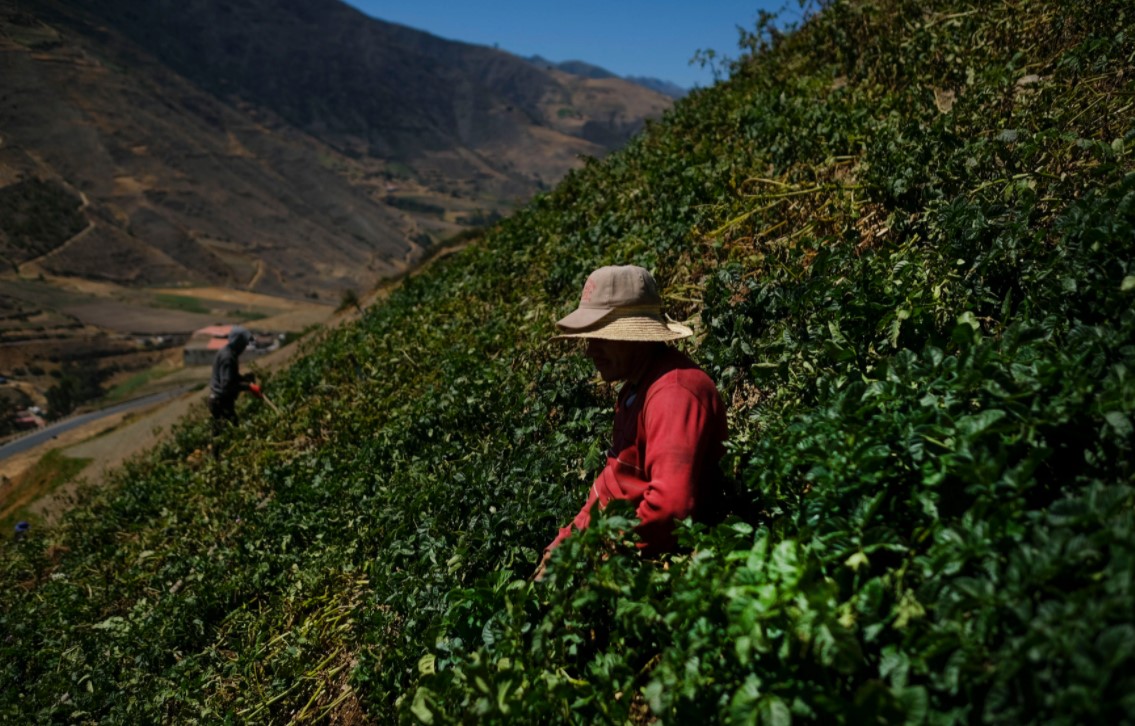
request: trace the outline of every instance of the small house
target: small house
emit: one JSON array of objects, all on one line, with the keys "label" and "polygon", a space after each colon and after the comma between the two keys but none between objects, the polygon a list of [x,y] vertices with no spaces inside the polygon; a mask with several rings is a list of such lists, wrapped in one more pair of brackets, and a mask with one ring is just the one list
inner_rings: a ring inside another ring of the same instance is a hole
[{"label": "small house", "polygon": [[[185,367],[211,365],[218,351],[226,345],[233,325],[219,325],[206,326],[192,334],[183,351],[183,361]],[[279,348],[279,338],[276,334],[253,331],[253,340],[241,356],[242,361],[264,355]]]}]

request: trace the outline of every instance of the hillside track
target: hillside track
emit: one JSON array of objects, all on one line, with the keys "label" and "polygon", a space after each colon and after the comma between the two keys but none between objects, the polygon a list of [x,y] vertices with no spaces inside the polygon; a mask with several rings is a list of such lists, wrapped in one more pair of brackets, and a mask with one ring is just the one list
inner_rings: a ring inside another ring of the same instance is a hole
[{"label": "hillside track", "polygon": [[[45,273],[44,269],[37,263],[65,250],[69,245],[79,242],[95,229],[97,223],[88,218],[86,227],[62,242],[55,248],[37,257],[19,264],[18,271],[20,275],[30,277]],[[75,189],[65,182],[60,182],[68,191],[78,194],[81,203],[77,210],[82,214],[90,205],[90,200],[86,193]]]}]

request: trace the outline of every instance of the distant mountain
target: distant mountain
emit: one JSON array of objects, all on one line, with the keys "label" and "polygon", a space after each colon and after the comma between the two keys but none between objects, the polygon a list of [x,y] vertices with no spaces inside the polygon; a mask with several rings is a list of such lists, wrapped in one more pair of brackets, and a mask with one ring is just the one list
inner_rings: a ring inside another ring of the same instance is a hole
[{"label": "distant mountain", "polygon": [[526,59],[531,63],[539,67],[561,71],[586,78],[597,79],[617,78],[617,75],[601,67],[581,61],[573,60],[558,62],[551,61],[539,55],[534,55]]},{"label": "distant mountain", "polygon": [[23,271],[97,277],[127,284],[206,282],[288,294],[366,286],[414,261],[424,248],[556,181],[585,156],[603,156],[668,107],[669,98],[617,78],[594,80],[538,68],[502,51],[444,40],[406,27],[374,20],[335,0],[0,0],[0,188],[24,184],[2,196],[25,216],[66,208],[70,223],[53,227],[51,240],[24,243],[35,223],[7,231],[0,223],[0,253]]},{"label": "distant mountain", "polygon": [[674,99],[678,99],[682,98],[688,94],[689,90],[669,81],[649,77],[633,76],[623,78],[626,80],[662,94]]},{"label": "distant mountain", "polygon": [[[581,61],[573,60],[558,62],[551,61],[539,55],[535,55],[527,58],[529,62],[541,68],[558,70],[585,78],[596,79],[611,79],[620,77],[608,70],[598,66]],[[622,77],[622,79],[662,94],[673,99],[678,99],[683,97],[687,94],[688,90],[672,82],[650,77],[636,76]]]}]

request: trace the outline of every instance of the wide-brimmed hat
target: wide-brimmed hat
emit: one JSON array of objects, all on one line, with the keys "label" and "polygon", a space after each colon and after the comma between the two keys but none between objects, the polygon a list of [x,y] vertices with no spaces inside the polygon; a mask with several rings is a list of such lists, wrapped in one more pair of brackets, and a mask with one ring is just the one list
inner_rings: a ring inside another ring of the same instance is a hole
[{"label": "wide-brimmed hat", "polygon": [[578,308],[555,323],[561,332],[553,339],[580,338],[592,338],[633,341],[674,341],[691,336],[693,332],[690,328],[665,318],[661,311],[661,300],[656,283],[649,271],[640,266],[604,266],[590,274],[584,286]]}]

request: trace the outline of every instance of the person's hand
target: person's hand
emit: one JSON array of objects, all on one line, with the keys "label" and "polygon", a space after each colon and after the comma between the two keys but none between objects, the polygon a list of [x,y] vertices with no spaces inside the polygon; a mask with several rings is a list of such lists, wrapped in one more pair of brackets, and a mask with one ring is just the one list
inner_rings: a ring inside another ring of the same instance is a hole
[{"label": "person's hand", "polygon": [[534,581],[538,582],[542,581],[545,575],[547,564],[549,562],[551,555],[551,551],[545,551],[532,577]]},{"label": "person's hand", "polygon": [[243,375],[244,381],[251,383],[256,380],[256,373],[250,372]]}]

